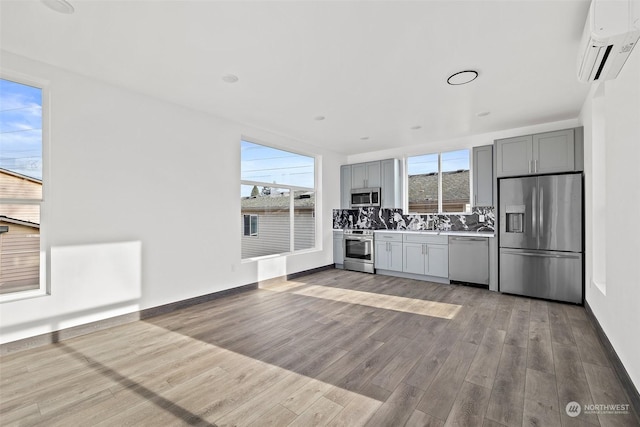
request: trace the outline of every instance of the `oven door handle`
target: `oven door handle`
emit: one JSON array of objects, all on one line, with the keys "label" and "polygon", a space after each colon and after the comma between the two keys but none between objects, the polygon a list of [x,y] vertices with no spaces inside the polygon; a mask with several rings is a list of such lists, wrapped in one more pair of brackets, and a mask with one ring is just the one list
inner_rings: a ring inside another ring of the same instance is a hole
[{"label": "oven door handle", "polygon": [[370,237],[363,237],[359,236],[351,237],[353,236],[346,237],[345,235],[344,240],[349,240],[368,241],[372,241],[374,240]]}]

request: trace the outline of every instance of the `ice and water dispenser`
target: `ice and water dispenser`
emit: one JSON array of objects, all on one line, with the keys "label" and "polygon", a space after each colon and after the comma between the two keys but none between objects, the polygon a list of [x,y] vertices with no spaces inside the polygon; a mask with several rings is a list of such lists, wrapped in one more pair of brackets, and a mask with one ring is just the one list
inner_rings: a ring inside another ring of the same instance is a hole
[{"label": "ice and water dispenser", "polygon": [[506,233],[524,233],[525,213],[525,205],[512,205],[510,206],[506,206],[505,212],[506,214]]}]

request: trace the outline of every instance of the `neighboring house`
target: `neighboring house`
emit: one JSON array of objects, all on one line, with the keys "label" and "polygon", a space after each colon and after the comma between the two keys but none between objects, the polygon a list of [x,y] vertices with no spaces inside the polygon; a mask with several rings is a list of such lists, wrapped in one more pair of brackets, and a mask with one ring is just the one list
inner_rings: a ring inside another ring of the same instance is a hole
[{"label": "neighboring house", "polygon": [[40,243],[39,224],[34,223],[4,216],[0,216],[0,293],[14,292],[33,288],[39,286]]},{"label": "neighboring house", "polygon": [[[241,216],[242,259],[288,252],[291,250],[290,245],[290,200],[289,193],[241,198]],[[294,200],[294,242],[295,250],[308,249],[315,247],[315,193],[295,193]]]},{"label": "neighboring house", "polygon": [[[39,205],[21,204],[2,204],[0,208],[0,293],[4,293],[30,289],[39,286],[40,242],[40,220]],[[40,199],[42,192],[42,181],[4,169],[0,169],[0,196],[4,198],[27,199]]]},{"label": "neighboring house", "polygon": [[[438,177],[437,173],[429,173],[431,174],[410,175],[408,178],[409,184],[409,213],[429,213],[438,211]],[[445,172],[442,173],[443,203],[443,211],[448,212],[466,212],[466,207],[470,202],[470,191],[469,170],[457,170],[459,171]]]}]

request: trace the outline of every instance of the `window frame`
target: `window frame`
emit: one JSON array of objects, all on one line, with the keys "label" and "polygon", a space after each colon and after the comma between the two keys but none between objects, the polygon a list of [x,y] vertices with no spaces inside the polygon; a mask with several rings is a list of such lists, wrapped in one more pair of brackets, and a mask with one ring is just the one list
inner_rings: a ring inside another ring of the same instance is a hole
[{"label": "window frame", "polygon": [[[243,237],[258,237],[258,224],[259,222],[258,215],[254,214],[243,214]],[[248,217],[249,223],[249,234],[247,234],[247,225],[246,223]],[[253,223],[255,218],[255,224]]]},{"label": "window frame", "polygon": [[41,90],[41,110],[42,178],[42,193],[39,199],[4,198],[0,196],[0,204],[38,205],[40,209],[40,223],[39,234],[40,238],[39,287],[33,289],[0,294],[0,304],[20,300],[51,295],[51,290],[49,274],[49,250],[47,226],[48,220],[48,205],[50,181],[49,174],[50,130],[50,81],[15,72],[0,71],[0,79],[6,80],[23,85],[34,87]]},{"label": "window frame", "polygon": [[[317,213],[321,206],[320,198],[317,196],[321,193],[318,188],[320,156],[316,154],[302,152],[275,144],[267,143],[245,135],[241,135],[239,142],[241,147],[243,141],[273,149],[313,159],[313,187],[306,187],[272,182],[249,180],[242,180],[242,154],[240,151],[240,165],[239,169],[240,181],[240,187],[245,186],[250,186],[267,187],[281,189],[289,191],[289,251],[261,256],[242,258],[242,241],[241,244],[240,259],[241,263],[250,262],[261,259],[277,257],[316,251],[321,250],[320,240],[318,237],[318,230],[319,226]],[[313,192],[315,196],[315,200],[313,212],[314,224],[314,245],[310,248],[295,250],[295,194],[300,191],[309,192]],[[241,237],[255,237],[253,236],[245,236],[243,226],[243,232]]]},{"label": "window frame", "polygon": [[[472,148],[459,148],[450,150],[427,153],[408,155],[405,158],[405,172],[404,177],[406,189],[404,193],[405,199],[405,206],[407,214],[432,215],[463,215],[472,213],[473,209],[472,197],[473,187],[473,169]],[[426,156],[429,155],[437,155],[438,171],[437,170],[438,182],[438,207],[437,212],[412,212],[409,208],[410,204],[409,195],[409,159],[413,157]],[[468,204],[470,208],[469,211],[451,212],[447,212],[443,211],[443,189],[442,154],[459,151],[463,151],[464,150],[468,151],[469,165],[469,197]]]}]

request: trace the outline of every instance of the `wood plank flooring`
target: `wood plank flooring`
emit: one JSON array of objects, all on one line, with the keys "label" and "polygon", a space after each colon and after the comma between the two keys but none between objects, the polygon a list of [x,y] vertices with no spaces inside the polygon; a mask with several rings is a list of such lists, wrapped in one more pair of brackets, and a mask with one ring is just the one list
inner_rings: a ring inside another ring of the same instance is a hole
[{"label": "wood plank flooring", "polygon": [[150,319],[116,327],[0,358],[0,425],[93,426],[148,425],[255,426],[638,426],[635,415],[582,414],[569,418],[564,408],[571,400],[583,404],[625,404],[629,402],[591,325],[581,307],[516,297],[463,286],[445,285],[337,270],[328,270],[288,281],[273,281],[263,288],[218,299]]}]

